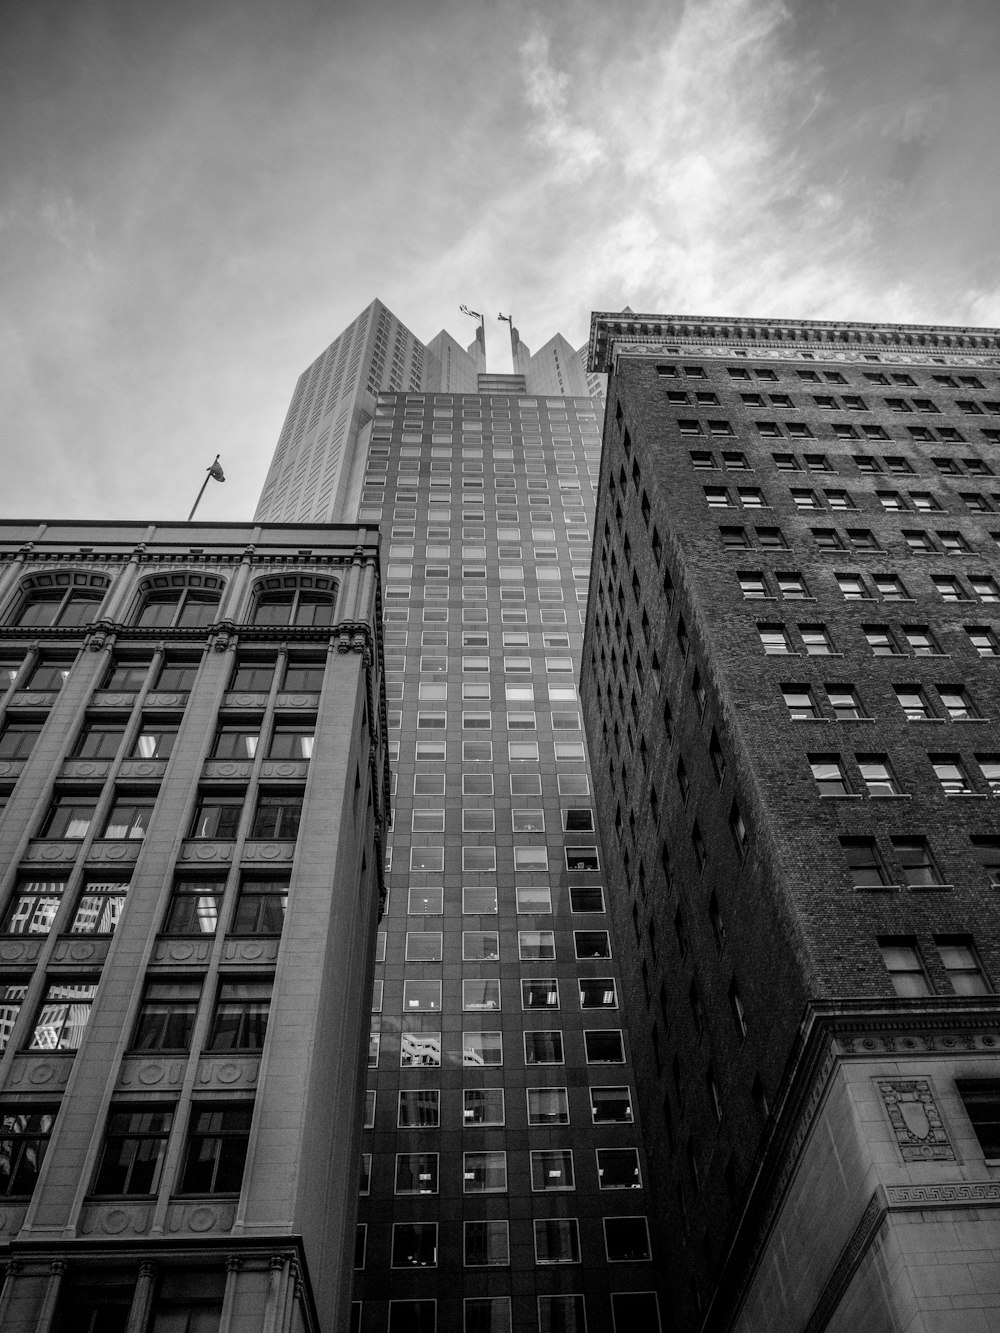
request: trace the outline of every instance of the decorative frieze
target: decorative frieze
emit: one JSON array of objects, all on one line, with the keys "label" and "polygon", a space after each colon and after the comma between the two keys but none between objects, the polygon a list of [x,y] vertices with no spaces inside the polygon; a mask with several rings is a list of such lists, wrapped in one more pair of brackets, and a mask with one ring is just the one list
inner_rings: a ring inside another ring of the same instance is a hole
[{"label": "decorative frieze", "polygon": [[903,1160],[909,1162],[955,1160],[955,1153],[940,1117],[929,1081],[925,1079],[875,1079]]}]

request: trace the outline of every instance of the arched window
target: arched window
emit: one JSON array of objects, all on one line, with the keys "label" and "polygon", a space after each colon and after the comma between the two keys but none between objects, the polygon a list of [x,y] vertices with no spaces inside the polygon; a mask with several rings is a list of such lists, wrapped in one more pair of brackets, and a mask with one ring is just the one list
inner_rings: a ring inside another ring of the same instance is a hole
[{"label": "arched window", "polygon": [[210,575],[195,575],[174,574],[153,577],[142,582],[141,589],[141,601],[135,624],[145,627],[194,627],[212,624],[216,618],[224,584],[222,580]]},{"label": "arched window", "polygon": [[60,572],[34,576],[22,585],[22,596],[13,616],[13,623],[25,626],[57,626],[66,627],[84,625],[96,620],[110,581],[102,576],[79,573]]},{"label": "arched window", "polygon": [[336,595],[336,583],[331,579],[316,577],[302,579],[275,577],[257,584],[252,620],[256,625],[297,626],[321,626],[333,624]]}]

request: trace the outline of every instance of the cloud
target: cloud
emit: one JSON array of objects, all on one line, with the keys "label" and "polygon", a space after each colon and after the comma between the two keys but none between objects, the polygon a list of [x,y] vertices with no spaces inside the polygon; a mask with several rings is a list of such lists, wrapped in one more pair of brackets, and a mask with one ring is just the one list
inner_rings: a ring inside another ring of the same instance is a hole
[{"label": "cloud", "polygon": [[571,90],[571,79],[567,73],[557,71],[551,61],[549,38],[536,21],[520,48],[521,70],[528,107],[538,116],[531,134],[552,152],[554,170],[559,179],[570,178],[582,180],[602,159],[604,155],[597,132],[580,124],[568,112]]}]

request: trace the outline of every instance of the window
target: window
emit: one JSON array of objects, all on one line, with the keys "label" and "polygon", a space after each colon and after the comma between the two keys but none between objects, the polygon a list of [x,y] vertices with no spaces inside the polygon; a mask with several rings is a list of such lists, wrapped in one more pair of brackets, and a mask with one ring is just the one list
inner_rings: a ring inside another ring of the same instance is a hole
[{"label": "window", "polygon": [[580,1009],[617,1009],[617,997],[615,980],[611,977],[588,977],[579,979]]},{"label": "window", "polygon": [[[27,590],[13,618],[13,623],[23,626],[44,627],[59,625],[63,627],[80,626],[95,621],[105,596],[106,584],[99,588],[61,587],[34,587]],[[59,575],[60,581],[69,576]]]},{"label": "window", "polygon": [[907,937],[882,937],[877,942],[892,986],[898,996],[905,998],[914,998],[929,995],[933,993],[914,939]]},{"label": "window", "polygon": [[900,795],[901,791],[885,755],[859,755],[855,756],[869,795],[875,797]]},{"label": "window", "polygon": [[[216,619],[220,600],[220,591],[186,586],[160,587],[152,586],[144,590],[136,622],[141,627],[194,626],[209,625]],[[171,576],[164,576],[162,582],[168,582]]]},{"label": "window", "polygon": [[1000,656],[1000,642],[995,634],[989,627],[979,626],[966,626],[965,630],[970,642],[980,657],[995,657]]},{"label": "window", "polygon": [[757,628],[760,639],[766,655],[786,655],[791,654],[792,650],[788,634],[784,626],[779,624],[758,624]]},{"label": "window", "polygon": [[534,1220],[535,1260],[537,1264],[579,1263],[581,1258],[578,1222],[576,1218],[546,1218]]},{"label": "window", "polygon": [[185,1051],[189,1049],[201,992],[201,981],[147,981],[130,1049],[142,1051],[167,1050]]},{"label": "window", "polygon": [[882,888],[889,883],[873,838],[840,838],[850,878],[855,888]]},{"label": "window", "polygon": [[627,1086],[591,1086],[590,1091],[590,1099],[593,1123],[598,1124],[621,1123],[633,1123],[633,1115],[630,1090]]},{"label": "window", "polygon": [[934,716],[925,692],[921,686],[917,685],[906,686],[897,684],[894,688],[898,701],[908,720],[913,721],[924,721],[930,719]]},{"label": "window", "polygon": [[391,1267],[396,1268],[425,1268],[437,1266],[438,1243],[438,1227],[436,1223],[428,1222],[410,1222],[393,1224],[392,1232]]},{"label": "window", "polygon": [[825,626],[816,624],[804,625],[799,624],[799,630],[807,655],[832,655],[834,651],[833,642]]},{"label": "window", "polygon": [[81,1044],[97,989],[97,983],[67,981],[48,984],[29,1045],[30,1050],[78,1050]]},{"label": "window", "polygon": [[462,1043],[463,1066],[499,1066],[503,1064],[503,1056],[502,1033],[495,1031],[464,1030],[462,1034]]},{"label": "window", "polygon": [[500,1088],[479,1088],[463,1090],[463,1124],[472,1127],[477,1126],[481,1127],[502,1126],[505,1122],[505,1111],[504,1090]]},{"label": "window", "polygon": [[851,794],[847,779],[839,754],[829,754],[825,755],[808,755],[811,770],[820,796],[842,796]]},{"label": "window", "polygon": [[241,658],[237,660],[229,686],[234,691],[265,694],[269,692],[274,677],[275,663],[273,659]]},{"label": "window", "polygon": [[637,1189],[642,1186],[638,1154],[636,1149],[600,1148],[596,1151],[599,1183],[600,1190]]},{"label": "window", "polygon": [[988,981],[971,936],[935,936],[934,941],[954,993],[962,995],[982,995],[992,993],[992,988]]},{"label": "window", "polygon": [[575,930],[574,935],[575,956],[579,959],[590,958],[611,958],[610,936],[608,931],[596,930]]},{"label": "window", "polygon": [[173,1119],[173,1108],[146,1103],[138,1108],[116,1106],[109,1115],[100,1159],[93,1188],[95,1194],[120,1197],[153,1195],[157,1192],[162,1167]]},{"label": "window", "polygon": [[948,687],[940,686],[937,691],[950,720],[955,721],[965,721],[974,720],[978,716],[968,692],[964,687],[958,686]]},{"label": "window", "polygon": [[500,957],[498,932],[492,931],[463,931],[463,952],[462,956],[464,961],[497,961]]},{"label": "window", "polygon": [[[11,719],[6,723],[0,736],[0,760],[17,760],[27,758],[42,730],[43,720]],[[119,725],[115,730],[115,749],[122,734],[122,729]]]},{"label": "window", "polygon": [[294,720],[277,717],[268,752],[269,759],[300,760],[308,760],[312,755],[315,727],[315,719]]},{"label": "window", "polygon": [[146,834],[155,802],[155,797],[126,796],[122,794],[117,794],[107,819],[102,836],[107,839],[120,839],[141,840]]},{"label": "window", "polygon": [[283,926],[289,884],[286,879],[261,879],[246,877],[241,883],[231,933],[238,935],[258,935],[280,936]]},{"label": "window", "polygon": [[154,686],[157,692],[186,693],[192,689],[199,669],[200,661],[168,655],[165,657]]},{"label": "window", "polygon": [[531,1186],[533,1192],[556,1190],[575,1190],[575,1177],[572,1151],[567,1149],[531,1151],[530,1156]]},{"label": "window", "polygon": [[52,839],[79,840],[86,837],[95,812],[97,801],[96,796],[88,796],[66,792],[55,796],[44,821],[40,836]]},{"label": "window", "polygon": [[903,631],[907,642],[913,652],[914,656],[934,656],[941,655],[941,651],[936,641],[927,626],[904,626]]},{"label": "window", "polygon": [[959,755],[950,754],[930,754],[929,758],[935,773],[946,795],[960,795],[970,793],[973,789],[967,773]]},{"label": "window", "polygon": [[230,839],[235,837],[244,806],[245,794],[204,793],[199,800],[189,836],[193,838],[216,839]]},{"label": "window", "polygon": [[256,839],[293,840],[297,837],[303,801],[301,792],[262,792],[259,797],[249,837]]},{"label": "window", "polygon": [[258,587],[251,619],[255,625],[294,626],[311,626],[330,625],[334,623],[334,594],[333,585],[329,580],[315,579],[317,586],[326,581],[327,588],[281,587],[272,586],[282,581],[277,576],[266,580]]},{"label": "window", "polygon": [[[464,1266],[507,1266],[510,1261],[508,1230],[508,1221],[465,1221],[464,1226]],[[485,1325],[482,1333],[495,1333],[490,1325]]]},{"label": "window", "polygon": [[1000,1159],[1000,1080],[960,1080],[957,1086],[971,1124],[987,1163],[996,1164]]},{"label": "window", "polygon": [[463,1153],[463,1192],[468,1193],[505,1192],[507,1188],[507,1176],[506,1153],[502,1151],[480,1151]]},{"label": "window", "polygon": [[400,1153],[396,1154],[395,1191],[396,1195],[409,1194],[438,1194],[438,1153],[416,1153]]},{"label": "window", "polygon": [[555,939],[554,932],[550,930],[520,930],[518,934],[519,958],[523,961],[540,961],[551,960],[555,958]]},{"label": "window", "polygon": [[157,721],[153,719],[144,719],[133,749],[133,757],[151,760],[164,760],[170,757],[178,732],[178,723],[170,721]]},{"label": "window", "polygon": [[847,599],[865,599],[870,596],[860,575],[839,573],[835,576],[843,596]]},{"label": "window", "polygon": [[175,881],[163,929],[164,933],[175,935],[212,935],[216,931],[220,908],[225,889],[225,879],[206,879],[190,878]]},{"label": "window", "polygon": [[0,1108],[0,1198],[29,1197],[32,1193],[46,1153],[58,1106],[34,1106],[19,1104]]},{"label": "window", "polygon": [[1000,755],[994,754],[985,754],[977,753],[975,757],[990,788],[994,795],[1000,795]]},{"label": "window", "polygon": [[529,1126],[552,1126],[567,1125],[571,1122],[567,1089],[563,1087],[537,1087],[526,1089],[527,1119]]},{"label": "window", "polygon": [[614,1029],[599,1029],[597,1030],[585,1030],[584,1037],[586,1060],[587,1064],[625,1063],[624,1045],[621,1031]]},{"label": "window", "polygon": [[836,720],[842,721],[859,720],[864,718],[860,700],[853,686],[828,684],[826,688],[828,700]]},{"label": "window", "polygon": [[739,572],[737,576],[741,591],[744,598],[766,598],[769,594],[763,571],[754,571],[752,572]]},{"label": "window", "polygon": [[910,888],[930,888],[940,886],[943,882],[931,854],[927,840],[923,837],[893,837],[891,841],[898,861],[903,871],[903,882]]},{"label": "window", "polygon": [[[442,957],[443,935],[442,931],[408,931],[406,935],[405,950],[405,959],[409,962],[431,962],[440,961]],[[420,890],[411,890],[411,899],[414,893],[420,894]],[[409,910],[414,911],[412,902]]]},{"label": "window", "polygon": [[49,934],[57,914],[66,882],[61,879],[40,880],[31,879],[20,879],[3,919],[2,934]]},{"label": "window", "polygon": [[272,986],[272,979],[245,981],[224,980],[220,983],[207,1050],[212,1051],[257,1051],[263,1048],[266,1033]]},{"label": "window", "polygon": [[229,1102],[218,1105],[202,1105],[196,1101],[192,1106],[179,1194],[237,1194],[241,1187],[250,1134],[253,1106],[249,1103]]}]

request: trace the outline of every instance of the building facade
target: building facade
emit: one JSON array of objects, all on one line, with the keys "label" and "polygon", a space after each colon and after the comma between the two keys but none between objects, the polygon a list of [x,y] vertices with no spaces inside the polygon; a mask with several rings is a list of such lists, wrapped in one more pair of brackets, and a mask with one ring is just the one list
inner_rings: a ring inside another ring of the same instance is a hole
[{"label": "building facade", "polygon": [[334,1332],[346,1327],[373,945],[384,888],[383,864],[389,796],[377,532],[364,528],[297,524],[0,523],[0,1016],[0,1240],[5,1268],[0,1327],[19,1333]]},{"label": "building facade", "polygon": [[633,314],[593,316],[589,368],[610,374],[581,689],[616,928],[658,1228],[672,1261],[670,1327],[711,1330],[989,1330],[1000,1325],[1000,908],[1000,754],[995,721],[1000,704],[1000,333],[990,330],[708,319]]}]

